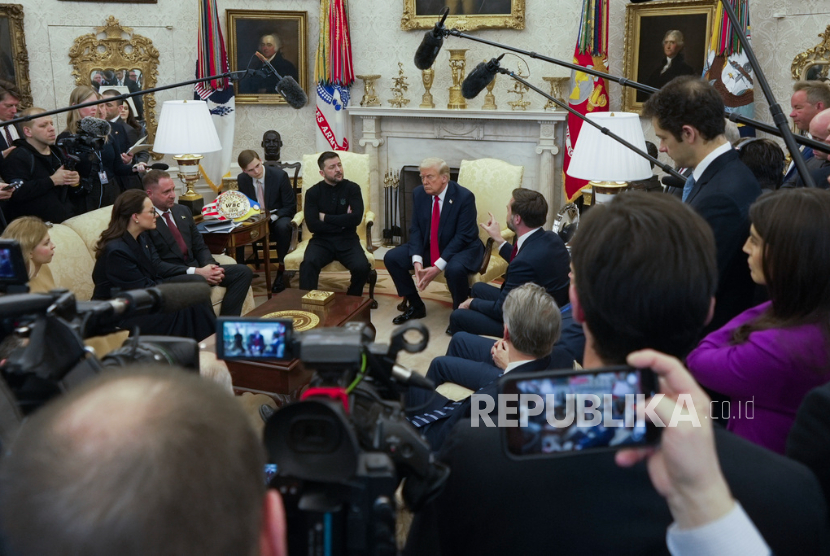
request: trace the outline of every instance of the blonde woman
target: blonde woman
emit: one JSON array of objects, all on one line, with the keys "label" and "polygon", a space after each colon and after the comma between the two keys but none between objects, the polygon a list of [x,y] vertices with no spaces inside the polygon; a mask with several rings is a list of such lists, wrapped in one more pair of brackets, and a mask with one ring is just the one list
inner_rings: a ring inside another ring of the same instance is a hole
[{"label": "blonde woman", "polygon": [[25,216],[12,221],[6,228],[1,237],[5,239],[16,239],[20,245],[29,276],[29,285],[31,293],[43,293],[55,288],[54,281],[48,266],[54,256],[55,246],[49,235],[49,226],[39,218],[32,216]]}]

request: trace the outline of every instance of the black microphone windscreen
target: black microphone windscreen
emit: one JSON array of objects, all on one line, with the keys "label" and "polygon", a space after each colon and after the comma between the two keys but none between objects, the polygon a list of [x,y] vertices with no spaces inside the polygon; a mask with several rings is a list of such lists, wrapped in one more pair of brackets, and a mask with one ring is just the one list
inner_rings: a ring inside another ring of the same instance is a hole
[{"label": "black microphone windscreen", "polygon": [[308,102],[308,98],[306,94],[293,77],[287,76],[281,79],[277,84],[276,91],[283,96],[283,97],[289,105],[296,109],[304,107]]},{"label": "black microphone windscreen", "polygon": [[91,117],[84,117],[78,124],[80,129],[87,134],[99,137],[105,137],[110,133],[111,127],[110,123],[102,119]]},{"label": "black microphone windscreen", "polygon": [[481,62],[474,69],[464,80],[461,87],[462,96],[467,99],[473,99],[490,83],[495,76],[496,71],[490,69],[487,63]]},{"label": "black microphone windscreen", "polygon": [[685,184],[685,181],[678,178],[672,175],[664,175],[661,180],[663,185],[670,187],[683,188]]},{"label": "black microphone windscreen", "polygon": [[427,31],[421,43],[416,51],[414,58],[414,63],[417,68],[421,70],[429,69],[435,61],[439,53],[443,43],[443,34],[436,35],[433,31]]},{"label": "black microphone windscreen", "polygon": [[148,169],[157,170],[165,170],[169,169],[169,165],[168,165],[164,163],[154,163],[152,164],[147,166]]},{"label": "black microphone windscreen", "polygon": [[194,282],[171,282],[161,284],[155,288],[161,293],[160,305],[157,312],[162,313],[168,313],[175,312],[195,304],[210,301],[211,293],[211,288],[206,282],[202,283]]}]

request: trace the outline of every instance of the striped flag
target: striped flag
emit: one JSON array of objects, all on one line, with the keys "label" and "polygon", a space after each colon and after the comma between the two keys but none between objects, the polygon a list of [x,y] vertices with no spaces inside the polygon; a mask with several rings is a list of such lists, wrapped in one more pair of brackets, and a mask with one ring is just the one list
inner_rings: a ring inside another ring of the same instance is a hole
[{"label": "striped flag", "polygon": [[[607,73],[608,31],[608,8],[606,0],[583,0],[583,5],[573,64]],[[608,88],[606,80],[581,72],[572,71],[570,85],[570,93],[568,101],[571,108],[584,115],[592,112],[609,111]],[[574,147],[583,123],[580,119],[569,112],[567,123],[563,170],[565,171],[564,182],[566,199],[570,202],[581,194],[581,189],[587,185],[588,181],[568,176],[566,172],[569,166]]]},{"label": "striped flag", "polygon": [[[729,0],[741,25],[741,31],[736,31],[725,12],[722,4],[718,3],[712,25],[711,39],[704,71],[704,78],[708,80],[721,95],[728,113],[734,112],[749,118],[754,118],[754,79],[752,67],[747,56],[743,51],[737,32],[744,32],[749,39],[750,33],[750,24],[748,0]],[[742,136],[755,135],[755,128],[739,124]]]},{"label": "striped flag", "polygon": [[346,111],[350,98],[350,87],[354,81],[354,75],[347,6],[346,0],[321,0],[320,17],[320,33],[315,64],[315,80],[317,84],[316,107],[316,121],[317,125],[316,142],[318,151],[331,150],[349,150],[350,125]]},{"label": "striped flag", "polygon": [[[217,191],[221,188],[222,178],[228,171],[230,167],[234,136],[235,112],[234,88],[228,79],[215,79],[210,81],[202,82],[195,85],[195,97],[206,101],[222,147],[220,151],[204,154],[200,167],[203,177],[213,190]],[[219,21],[219,13],[216,6],[216,0],[200,0],[200,24],[198,36],[198,47],[196,77],[206,77],[229,72],[227,53]]]}]

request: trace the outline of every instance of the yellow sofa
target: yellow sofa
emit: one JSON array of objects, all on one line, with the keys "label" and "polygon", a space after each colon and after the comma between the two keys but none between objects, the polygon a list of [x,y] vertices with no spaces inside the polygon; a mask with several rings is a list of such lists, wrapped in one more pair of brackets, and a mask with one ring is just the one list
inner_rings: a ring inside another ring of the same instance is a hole
[{"label": "yellow sofa", "polygon": [[[75,293],[77,299],[84,301],[91,299],[94,287],[92,274],[95,262],[94,249],[101,233],[109,223],[112,207],[105,207],[67,220],[63,223],[54,225],[50,231],[50,235],[56,246],[54,259],[49,265],[56,287],[67,289]],[[218,286],[212,289],[211,301],[218,316],[225,289]],[[243,314],[253,310],[255,305],[252,291],[250,287],[243,308]],[[214,258],[221,264],[236,264],[231,257],[215,254]]]}]

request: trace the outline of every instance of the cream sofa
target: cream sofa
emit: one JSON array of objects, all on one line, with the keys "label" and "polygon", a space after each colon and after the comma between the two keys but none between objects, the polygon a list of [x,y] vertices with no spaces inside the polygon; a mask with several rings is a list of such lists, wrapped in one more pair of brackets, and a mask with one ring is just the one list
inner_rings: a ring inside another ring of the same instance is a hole
[{"label": "cream sofa", "polygon": [[[109,223],[112,207],[105,207],[67,220],[61,224],[54,225],[50,231],[50,236],[56,246],[55,255],[49,267],[57,288],[65,288],[75,293],[77,299],[84,301],[91,299],[94,287],[92,276],[95,261],[94,250],[101,233]],[[213,287],[211,299],[215,311],[218,315],[225,291],[224,287]],[[252,291],[250,287],[243,308],[243,314],[253,310],[255,306]],[[231,257],[213,254],[219,264],[236,264]]]}]

